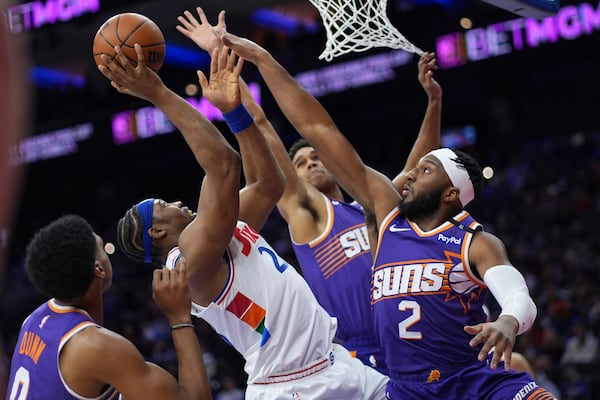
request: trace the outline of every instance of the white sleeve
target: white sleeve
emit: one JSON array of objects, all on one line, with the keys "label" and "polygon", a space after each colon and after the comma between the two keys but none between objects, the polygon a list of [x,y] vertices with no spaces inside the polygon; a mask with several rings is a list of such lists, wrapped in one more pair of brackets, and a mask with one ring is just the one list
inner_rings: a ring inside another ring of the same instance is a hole
[{"label": "white sleeve", "polygon": [[537,315],[537,307],[531,298],[523,275],[513,265],[496,265],[486,271],[483,280],[502,309],[500,316],[505,315],[510,315],[517,319],[519,326],[517,335],[521,334],[530,329],[534,322]]}]

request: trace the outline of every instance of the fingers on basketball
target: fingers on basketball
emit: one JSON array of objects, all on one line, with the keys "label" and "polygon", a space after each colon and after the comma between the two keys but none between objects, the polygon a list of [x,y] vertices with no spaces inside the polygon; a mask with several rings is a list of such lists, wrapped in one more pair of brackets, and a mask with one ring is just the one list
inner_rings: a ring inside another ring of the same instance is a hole
[{"label": "fingers on basketball", "polygon": [[136,43],[140,45],[147,65],[157,73],[163,65],[166,54],[166,45],[163,33],[154,21],[143,15],[135,13],[123,13],[113,16],[104,22],[95,35],[93,45],[93,53],[94,59],[97,65],[104,65],[102,58],[103,53],[114,59],[115,55],[114,47],[119,46],[132,65],[137,65],[137,55],[134,46]]}]

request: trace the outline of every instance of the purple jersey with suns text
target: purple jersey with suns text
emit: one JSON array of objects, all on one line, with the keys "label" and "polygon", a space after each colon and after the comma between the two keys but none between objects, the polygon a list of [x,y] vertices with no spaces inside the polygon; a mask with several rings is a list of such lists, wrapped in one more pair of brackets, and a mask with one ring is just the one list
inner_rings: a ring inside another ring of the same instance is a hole
[{"label": "purple jersey with suns text", "polygon": [[474,337],[463,330],[464,326],[487,322],[483,306],[489,292],[484,283],[474,272],[468,261],[468,250],[473,237],[482,227],[465,210],[427,233],[410,221],[396,208],[382,222],[379,235],[379,245],[374,263],[372,297],[377,334],[390,372],[390,380],[387,385],[387,398],[393,400],[449,399],[513,400],[552,400],[555,396],[538,386],[529,373],[504,370],[503,362],[497,369],[490,368],[491,355],[484,362],[477,359],[482,343],[473,349],[468,342]]},{"label": "purple jersey with suns text", "polygon": [[374,367],[383,373],[387,373],[375,335],[370,297],[372,266],[372,256],[363,208],[356,202],[348,203],[328,198],[323,195],[327,206],[327,226],[322,234],[307,244],[299,244],[292,241],[294,250],[304,277],[321,305],[339,321],[336,336],[348,350],[367,365]]},{"label": "purple jersey with suns text", "polygon": [[[425,374],[450,368],[476,361],[479,349],[468,346],[473,335],[465,333],[462,327],[487,321],[483,306],[487,296],[487,290],[484,283],[474,275],[468,262],[467,253],[473,234],[448,221],[428,232],[424,232],[415,224],[409,221],[396,209],[389,214],[381,225],[378,248],[373,272],[372,298],[375,322],[378,336],[392,379],[403,379],[408,376]],[[466,212],[461,212],[454,219],[471,230],[481,226]]]},{"label": "purple jersey with suns text", "polygon": [[[59,358],[60,352],[67,341],[74,335],[84,329],[91,327],[95,328],[99,327],[84,310],[78,308],[58,305],[54,300],[50,300],[40,306],[28,316],[21,328],[11,362],[11,370],[7,395],[7,399],[51,399],[55,400],[90,399],[78,395],[64,383],[59,367]],[[112,387],[108,387],[99,397],[95,397],[94,400],[103,400],[116,399],[120,396]]]},{"label": "purple jersey with suns text", "polygon": [[338,319],[338,329],[336,337],[343,340],[358,336],[374,336],[370,298],[370,288],[372,259],[367,230],[362,207],[356,203],[345,203],[327,198],[328,222],[326,229],[319,237],[306,244],[293,243],[293,247],[304,277],[321,305],[333,316]]}]

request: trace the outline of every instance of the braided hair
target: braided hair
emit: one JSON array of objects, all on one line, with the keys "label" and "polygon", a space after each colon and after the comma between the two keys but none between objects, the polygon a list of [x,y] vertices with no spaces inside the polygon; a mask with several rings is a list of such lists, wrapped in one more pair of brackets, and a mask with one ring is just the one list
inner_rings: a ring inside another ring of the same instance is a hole
[{"label": "braided hair", "polygon": [[[141,216],[136,205],[135,205],[127,211],[123,217],[119,220],[117,228],[117,242],[120,248],[130,260],[140,263],[144,263],[145,255],[144,251],[143,230],[143,224]],[[161,252],[160,248],[152,244],[152,264],[157,265],[161,265],[160,256]]]},{"label": "braided hair", "polygon": [[474,195],[476,199],[480,193],[482,189],[484,180],[481,168],[477,161],[473,157],[466,153],[459,150],[453,150],[457,157],[454,161],[460,165],[464,167],[468,174],[474,189]]},{"label": "braided hair", "polygon": [[94,268],[97,255],[97,243],[91,225],[80,216],[69,214],[59,218],[39,230],[28,244],[26,250],[25,268],[28,276],[33,285],[46,296],[62,300],[71,300],[82,296],[86,293],[94,278]]}]

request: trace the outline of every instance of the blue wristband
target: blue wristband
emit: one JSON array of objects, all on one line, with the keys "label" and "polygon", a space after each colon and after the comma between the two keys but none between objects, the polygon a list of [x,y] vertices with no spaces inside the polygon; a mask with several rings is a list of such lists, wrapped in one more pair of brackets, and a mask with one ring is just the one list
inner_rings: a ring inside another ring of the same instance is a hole
[{"label": "blue wristband", "polygon": [[239,106],[227,113],[223,113],[223,117],[225,121],[228,125],[231,131],[236,134],[246,129],[255,122],[252,117],[243,104],[240,104]]}]

